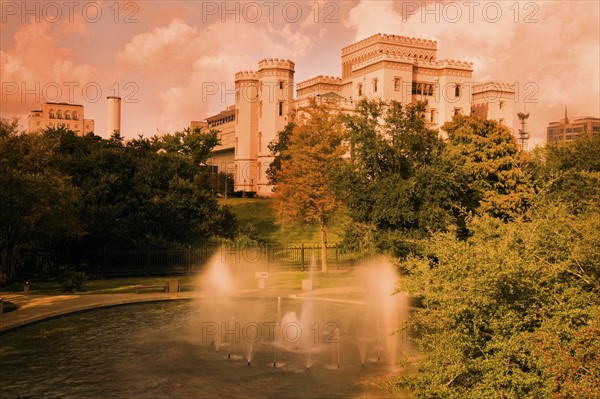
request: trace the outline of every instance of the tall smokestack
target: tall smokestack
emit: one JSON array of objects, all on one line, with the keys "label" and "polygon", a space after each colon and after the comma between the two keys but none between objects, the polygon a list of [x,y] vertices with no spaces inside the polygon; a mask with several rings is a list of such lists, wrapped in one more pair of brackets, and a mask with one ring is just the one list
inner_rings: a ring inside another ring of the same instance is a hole
[{"label": "tall smokestack", "polygon": [[121,97],[109,96],[107,99],[107,133],[109,138],[115,131],[121,133]]}]

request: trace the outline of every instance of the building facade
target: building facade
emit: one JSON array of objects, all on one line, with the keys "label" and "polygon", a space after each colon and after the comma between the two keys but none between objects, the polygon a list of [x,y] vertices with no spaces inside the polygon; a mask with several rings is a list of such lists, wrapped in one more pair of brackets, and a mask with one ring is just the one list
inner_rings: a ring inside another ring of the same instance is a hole
[{"label": "building facade", "polygon": [[269,143],[277,139],[277,135],[289,121],[293,111],[307,105],[310,98],[334,100],[342,110],[351,112],[358,101],[363,98],[399,101],[404,104],[427,100],[426,119],[430,127],[437,128],[459,113],[474,113],[496,120],[512,129],[514,109],[514,88],[508,84],[490,82],[481,84],[473,81],[473,63],[457,60],[437,60],[437,41],[392,35],[378,34],[343,48],[341,52],[342,77],[318,75],[294,85],[295,65],[293,61],[274,58],[260,60],[256,71],[242,71],[235,74],[236,101],[233,107],[205,121],[220,119],[220,115],[229,112],[232,117],[225,125],[213,127],[222,131],[223,137],[227,137],[216,150],[213,162],[217,162],[222,170],[224,165],[230,164],[233,155],[235,191],[255,191],[258,196],[270,197],[273,187],[269,184],[266,172],[273,158],[268,148]]},{"label": "building facade", "polygon": [[573,140],[580,134],[587,133],[600,134],[600,118],[596,117],[581,117],[569,118],[565,109],[565,117],[558,122],[550,122],[547,128],[547,143],[567,143]]},{"label": "building facade", "polygon": [[477,84],[472,86],[471,112],[484,118],[497,120],[500,124],[508,127],[512,129],[513,118],[515,113],[514,106],[515,91],[514,86],[509,84],[496,82],[489,82],[482,84]]},{"label": "building facade", "polygon": [[58,128],[62,127],[73,131],[80,136],[94,131],[94,120],[84,118],[84,107],[81,105],[65,103],[47,102],[41,105],[41,110],[35,110],[31,111],[28,117],[28,132],[38,132],[47,128]]},{"label": "building facade", "polygon": [[217,173],[222,172],[232,174],[235,172],[235,127],[236,115],[235,106],[229,106],[226,110],[219,113],[206,119],[206,129],[218,131],[217,137],[219,138],[220,144],[216,146],[212,152],[211,157],[205,162]]}]

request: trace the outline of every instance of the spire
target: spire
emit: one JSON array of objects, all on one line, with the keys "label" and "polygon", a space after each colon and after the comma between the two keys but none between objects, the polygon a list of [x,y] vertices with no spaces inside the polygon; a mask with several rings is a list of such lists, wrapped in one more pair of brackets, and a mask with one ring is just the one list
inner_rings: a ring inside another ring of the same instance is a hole
[{"label": "spire", "polygon": [[569,120],[567,114],[567,106],[565,106],[565,114],[564,123],[567,124],[569,123]]}]

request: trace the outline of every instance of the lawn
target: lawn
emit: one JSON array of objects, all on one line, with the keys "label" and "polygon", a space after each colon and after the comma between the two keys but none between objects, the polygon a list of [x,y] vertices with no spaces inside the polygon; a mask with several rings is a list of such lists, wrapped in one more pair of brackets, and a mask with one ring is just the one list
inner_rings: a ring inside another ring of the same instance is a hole
[{"label": "lawn", "polygon": [[[302,279],[313,278],[313,289],[356,286],[360,286],[362,282],[360,269],[349,268],[344,270],[334,271],[328,274],[318,272],[311,274],[307,271],[284,271],[270,272],[266,284],[267,289],[284,290],[300,290],[302,286]],[[90,280],[84,283],[83,290],[72,293],[78,295],[132,293],[136,285],[152,285],[165,284],[170,280],[177,279],[180,285],[198,284],[198,275],[191,276],[146,277],[130,278],[121,278]],[[34,295],[47,295],[70,294],[63,292],[62,287],[58,282],[31,282],[29,294]],[[257,288],[258,283],[253,270],[234,271],[234,286],[241,289]],[[22,293],[23,289],[23,284],[13,284],[9,286],[2,287],[2,292]]]},{"label": "lawn", "polygon": [[[234,213],[242,225],[249,224],[253,226],[256,232],[258,237],[268,243],[275,244],[287,244],[292,243],[319,244],[321,241],[319,225],[315,223],[307,225],[298,223],[293,223],[279,224],[278,219],[272,206],[273,201],[269,199],[257,198],[230,198],[219,200],[221,204],[231,206]],[[329,229],[328,234],[328,242],[332,244],[341,239],[342,229],[346,218],[340,211],[340,214]]]}]

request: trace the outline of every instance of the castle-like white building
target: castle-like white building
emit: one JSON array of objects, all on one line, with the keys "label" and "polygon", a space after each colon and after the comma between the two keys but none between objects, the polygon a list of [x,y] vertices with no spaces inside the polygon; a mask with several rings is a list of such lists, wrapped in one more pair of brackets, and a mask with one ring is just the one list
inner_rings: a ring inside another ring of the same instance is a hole
[{"label": "castle-like white building", "polygon": [[474,82],[472,78],[473,63],[453,60],[437,60],[437,41],[392,35],[378,34],[343,48],[341,57],[342,71],[341,77],[317,76],[294,85],[295,64],[291,61],[276,58],[259,60],[257,71],[240,71],[235,75],[236,103],[219,114],[205,119],[208,127],[220,130],[221,145],[217,147],[210,162],[219,171],[234,173],[235,190],[252,191],[263,197],[271,197],[272,190],[266,172],[273,158],[268,146],[284,128],[294,110],[305,106],[310,98],[327,98],[337,101],[341,108],[351,112],[356,102],[362,98],[379,98],[385,101],[395,100],[404,103],[413,103],[420,100],[426,100],[428,105],[426,117],[431,127],[439,127],[458,113],[474,113],[494,119],[511,128],[513,124],[514,104],[514,89],[510,85],[491,82],[484,83]]}]

